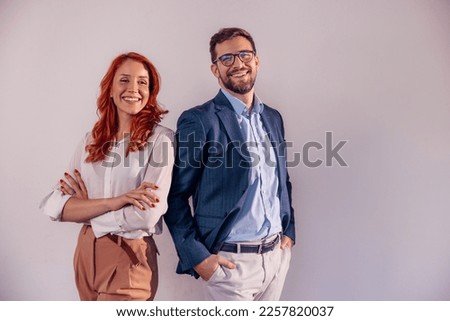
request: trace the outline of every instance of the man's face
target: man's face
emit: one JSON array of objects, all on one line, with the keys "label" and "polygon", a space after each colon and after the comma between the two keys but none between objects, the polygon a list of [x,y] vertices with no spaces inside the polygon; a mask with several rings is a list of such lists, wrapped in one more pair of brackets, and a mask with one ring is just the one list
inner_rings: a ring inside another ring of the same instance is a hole
[{"label": "man's face", "polygon": [[[259,58],[255,55],[249,62],[243,63],[239,56],[235,56],[233,64],[230,66],[224,66],[220,59],[211,65],[211,69],[213,73],[219,80],[221,86],[235,94],[242,95],[249,93],[253,89],[256,79],[257,72],[259,67]],[[216,45],[215,49],[216,55],[218,58],[226,54],[236,54],[243,51],[254,52],[251,43],[244,37],[239,36]]]}]

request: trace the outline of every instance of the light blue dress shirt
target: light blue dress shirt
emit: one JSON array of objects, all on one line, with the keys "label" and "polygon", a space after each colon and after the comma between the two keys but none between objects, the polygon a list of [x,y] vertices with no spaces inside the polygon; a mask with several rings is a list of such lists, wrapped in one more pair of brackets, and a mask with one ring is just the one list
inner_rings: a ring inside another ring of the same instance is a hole
[{"label": "light blue dress shirt", "polygon": [[254,241],[262,239],[273,234],[281,232],[282,228],[280,216],[280,202],[278,194],[279,181],[275,154],[261,119],[261,113],[263,112],[264,106],[260,99],[254,94],[253,104],[250,114],[247,107],[242,101],[222,89],[221,90],[230,102],[236,113],[236,117],[245,140],[247,142],[248,150],[253,160],[253,164],[250,169],[248,195],[239,214],[235,225],[228,236],[225,242],[233,242]]}]

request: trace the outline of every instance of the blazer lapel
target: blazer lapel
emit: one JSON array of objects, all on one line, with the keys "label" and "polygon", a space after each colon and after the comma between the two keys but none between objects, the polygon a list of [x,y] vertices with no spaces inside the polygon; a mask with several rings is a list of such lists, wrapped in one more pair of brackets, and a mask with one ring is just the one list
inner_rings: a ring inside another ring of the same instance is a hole
[{"label": "blazer lapel", "polygon": [[277,132],[278,127],[277,126],[277,120],[274,118],[272,113],[270,113],[266,108],[261,114],[261,118],[268,135],[270,141],[273,147],[276,149],[277,145],[280,143]]},{"label": "blazer lapel", "polygon": [[231,143],[235,144],[237,150],[245,160],[249,160],[250,157],[245,140],[236,118],[235,112],[228,99],[224,96],[222,92],[219,92],[214,101],[218,116],[228,137],[229,137]]},{"label": "blazer lapel", "polygon": [[[261,114],[261,118],[265,128],[268,134],[268,137],[273,148],[275,154],[279,179],[283,178],[282,177],[282,170],[283,166],[281,166],[280,161],[281,161],[279,153],[280,151],[279,149],[283,139],[279,130],[278,124],[278,120],[274,116],[273,112],[268,112],[271,110],[265,109]],[[280,183],[279,190],[280,190],[281,185]]]}]

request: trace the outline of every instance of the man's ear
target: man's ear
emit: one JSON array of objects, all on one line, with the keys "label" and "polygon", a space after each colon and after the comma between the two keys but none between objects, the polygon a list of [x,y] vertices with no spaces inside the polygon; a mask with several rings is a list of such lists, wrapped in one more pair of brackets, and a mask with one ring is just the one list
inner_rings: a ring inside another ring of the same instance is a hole
[{"label": "man's ear", "polygon": [[213,63],[212,65],[211,63],[211,71],[216,78],[219,78],[220,75],[217,64]]},{"label": "man's ear", "polygon": [[258,55],[255,55],[254,61],[255,59],[255,64],[258,70],[260,62],[259,57]]}]

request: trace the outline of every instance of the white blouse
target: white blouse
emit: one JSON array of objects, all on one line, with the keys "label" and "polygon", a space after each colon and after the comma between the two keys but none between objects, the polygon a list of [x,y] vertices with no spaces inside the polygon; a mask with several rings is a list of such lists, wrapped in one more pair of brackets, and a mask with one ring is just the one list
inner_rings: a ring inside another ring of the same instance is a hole
[{"label": "white blouse", "polygon": [[[167,210],[167,198],[171,182],[174,159],[174,131],[156,124],[153,135],[148,140],[148,144],[143,150],[131,152],[125,157],[129,136],[114,144],[109,154],[103,161],[92,163],[84,162],[88,154],[85,149],[86,145],[92,141],[91,133],[87,133],[77,147],[69,165],[67,172],[72,175],[75,169],[79,170],[86,187],[90,199],[117,197],[137,187],[144,181],[155,183],[159,187],[154,192],[160,200],[153,208],[143,203],[145,210],[140,209],[132,205],[128,205],[116,211],[110,211],[94,218],[85,224],[91,224],[96,238],[111,233],[131,239],[135,239],[154,234],[159,234],[163,231],[161,217]],[[48,195],[41,202],[40,209],[53,220],[60,221],[64,206],[71,196],[62,194],[59,182]]]}]

